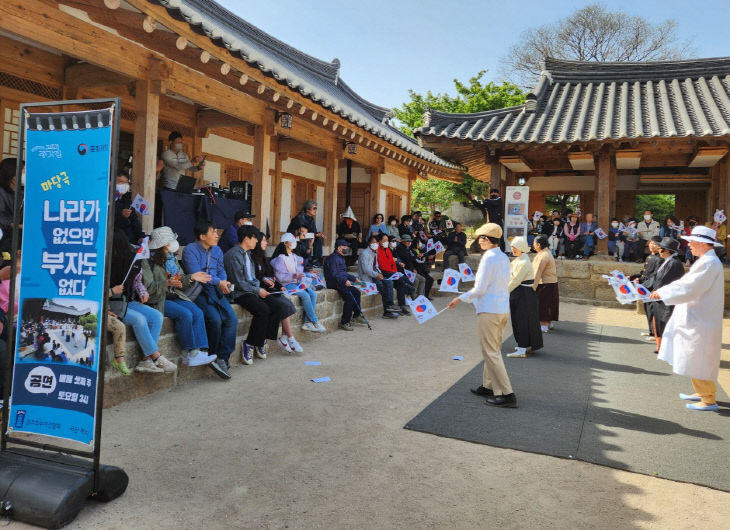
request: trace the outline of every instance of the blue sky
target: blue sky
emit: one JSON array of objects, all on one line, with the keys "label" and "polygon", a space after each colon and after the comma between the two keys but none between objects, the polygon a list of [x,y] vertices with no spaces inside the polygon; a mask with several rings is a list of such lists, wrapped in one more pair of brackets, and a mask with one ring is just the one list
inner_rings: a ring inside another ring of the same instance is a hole
[{"label": "blue sky", "polygon": [[[437,1],[431,0],[369,0],[365,2],[337,2],[329,0],[255,2],[243,0],[216,0],[222,5],[277,38],[313,56],[328,61],[336,57],[341,61],[341,76],[357,93],[374,103],[388,107],[398,106],[407,100],[409,87],[421,93],[427,90],[454,93],[452,79],[466,80],[482,69],[487,69],[486,80],[500,80],[500,59],[525,29],[552,22],[569,15],[590,2],[524,0],[517,2],[486,0]],[[669,18],[677,20],[680,38],[691,42],[695,57],[730,56],[730,2],[707,2],[708,10],[686,0],[612,0],[607,6],[659,23]]]}]

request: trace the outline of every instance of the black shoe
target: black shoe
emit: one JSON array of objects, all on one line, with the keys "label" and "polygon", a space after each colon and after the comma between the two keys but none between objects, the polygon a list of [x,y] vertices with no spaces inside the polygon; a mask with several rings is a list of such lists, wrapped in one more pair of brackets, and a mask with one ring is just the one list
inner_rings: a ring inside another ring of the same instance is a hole
[{"label": "black shoe", "polygon": [[223,379],[227,380],[231,378],[231,376],[226,365],[225,360],[221,359],[217,359],[209,364],[208,365],[217,375]]},{"label": "black shoe", "polygon": [[384,312],[382,317],[386,319],[397,319],[398,317],[398,315],[394,313],[387,311],[385,312]]},{"label": "black shoe", "polygon": [[398,306],[394,305],[390,305],[385,308],[386,313],[387,312],[391,312],[396,314],[400,313],[400,309]]},{"label": "black shoe", "polygon": [[490,389],[480,385],[479,387],[470,389],[471,392],[476,395],[488,397],[493,397],[494,395],[493,391]]},{"label": "black shoe", "polygon": [[409,315],[411,314],[409,310],[408,310],[406,306],[400,306],[400,313],[404,314],[405,315]]},{"label": "black shoe", "polygon": [[517,408],[517,402],[516,397],[514,393],[511,393],[507,395],[494,396],[486,398],[486,404],[492,406],[510,408]]}]

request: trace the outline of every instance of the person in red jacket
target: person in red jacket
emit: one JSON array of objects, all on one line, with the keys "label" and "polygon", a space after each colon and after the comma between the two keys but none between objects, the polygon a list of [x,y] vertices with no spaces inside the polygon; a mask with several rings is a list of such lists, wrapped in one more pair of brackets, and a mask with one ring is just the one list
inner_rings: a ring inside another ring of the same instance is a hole
[{"label": "person in red jacket", "polygon": [[410,315],[405,299],[406,294],[411,295],[414,290],[413,286],[407,279],[404,273],[404,264],[396,260],[393,253],[393,249],[397,243],[393,240],[392,247],[388,234],[381,234],[379,240],[380,245],[377,252],[377,262],[383,276],[386,280],[398,272],[403,275],[392,282],[396,291],[401,314]]}]

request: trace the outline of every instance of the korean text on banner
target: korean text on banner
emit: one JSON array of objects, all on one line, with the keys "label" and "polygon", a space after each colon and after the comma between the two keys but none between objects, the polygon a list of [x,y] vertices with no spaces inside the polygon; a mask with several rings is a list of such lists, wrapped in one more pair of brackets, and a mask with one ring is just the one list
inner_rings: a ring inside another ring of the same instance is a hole
[{"label": "korean text on banner", "polygon": [[[8,431],[38,434],[71,440],[89,445],[94,444],[99,361],[103,359],[100,349],[103,314],[107,218],[111,180],[110,171],[113,113],[111,109],[63,113],[64,119],[86,125],[76,129],[43,127],[55,114],[34,114],[24,120],[27,148],[25,201],[18,319],[12,391],[9,410]],[[61,185],[46,186],[59,175]]]}]

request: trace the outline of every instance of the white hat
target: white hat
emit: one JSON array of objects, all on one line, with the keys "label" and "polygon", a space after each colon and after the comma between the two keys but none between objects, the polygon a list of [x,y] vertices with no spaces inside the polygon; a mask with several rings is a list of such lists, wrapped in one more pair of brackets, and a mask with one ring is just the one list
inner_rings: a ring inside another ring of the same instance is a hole
[{"label": "white hat", "polygon": [[297,241],[295,237],[290,233],[286,233],[284,234],[283,234],[280,240],[280,242],[285,243],[296,243]]},{"label": "white hat", "polygon": [[528,253],[530,249],[526,239],[521,236],[516,236],[511,240],[510,245],[514,248],[524,253]]},{"label": "white hat", "polygon": [[353,211],[349,205],[344,213],[339,216],[345,218],[350,218],[354,221],[356,221],[356,218]]},{"label": "white hat", "polygon": [[722,247],[723,245],[716,241],[716,232],[714,229],[704,226],[698,225],[693,228],[689,236],[681,236],[681,238],[687,241],[693,241],[703,243],[712,244],[716,247]]},{"label": "white hat", "polygon": [[160,248],[177,240],[177,236],[170,227],[164,226],[153,229],[150,235],[149,248],[153,250]]}]

